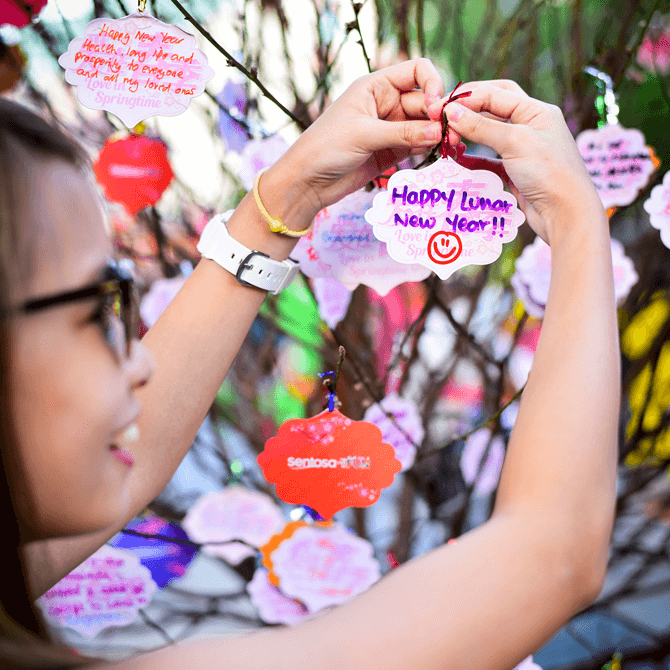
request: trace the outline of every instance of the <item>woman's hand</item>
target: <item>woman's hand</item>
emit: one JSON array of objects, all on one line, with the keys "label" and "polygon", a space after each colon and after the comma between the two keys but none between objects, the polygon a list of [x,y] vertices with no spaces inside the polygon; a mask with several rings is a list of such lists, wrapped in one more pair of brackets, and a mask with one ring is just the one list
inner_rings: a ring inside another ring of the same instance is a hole
[{"label": "woman's hand", "polygon": [[444,84],[432,63],[426,59],[416,59],[397,64],[356,80],[291,147],[263,178],[263,182],[273,180],[276,185],[294,180],[312,208],[311,218],[321,209],[363,186],[408,155],[426,152],[441,140],[441,123],[428,119],[427,108],[444,94]]},{"label": "woman's hand", "polygon": [[[502,157],[503,162],[465,155],[459,162],[470,169],[489,169],[499,174],[516,197],[532,228],[546,243],[570,226],[573,219],[584,207],[596,212],[603,212],[602,204],[584,163],[559,108],[531,98],[514,82],[513,81],[476,82],[463,85],[455,92],[472,91],[471,96],[449,104],[445,110],[449,123],[449,144],[456,145],[461,137],[491,147]],[[439,119],[444,99],[430,106],[428,111],[430,118]]]}]

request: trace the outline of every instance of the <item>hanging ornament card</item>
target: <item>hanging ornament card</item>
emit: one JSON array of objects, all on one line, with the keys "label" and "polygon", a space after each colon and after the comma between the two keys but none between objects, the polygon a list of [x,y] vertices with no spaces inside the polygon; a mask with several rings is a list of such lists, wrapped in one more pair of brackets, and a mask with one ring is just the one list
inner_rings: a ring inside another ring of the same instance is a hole
[{"label": "hanging ornament card", "polygon": [[629,205],[635,200],[640,190],[644,188],[655,168],[652,150],[647,146],[643,133],[636,129],[627,129],[616,123],[610,123],[596,130],[585,130],[577,136],[576,143],[605,208]]},{"label": "hanging ornament card", "polygon": [[327,607],[339,604],[366,590],[381,577],[379,565],[373,555],[374,551],[370,542],[357,536],[338,523],[324,523],[306,524],[302,522],[293,522],[261,549],[262,563],[268,570],[267,579],[285,595],[304,604],[310,613],[315,613]]},{"label": "hanging ornament card", "polygon": [[157,587],[148,568],[142,565],[139,558],[134,553],[105,545],[45,593],[36,601],[52,625],[69,627],[88,637],[93,637],[102,629],[112,626],[123,626],[134,620],[138,611],[149,603]]},{"label": "hanging ornament card", "polygon": [[65,80],[77,88],[78,100],[88,108],[111,111],[129,128],[154,115],[173,116],[183,113],[188,107],[192,98],[203,93],[205,84],[215,75],[208,63],[205,54],[195,47],[195,37],[173,25],[164,23],[149,15],[134,14],[120,19],[101,18],[93,20],[86,26],[83,36],[71,41],[67,51],[57,61],[65,70]]},{"label": "hanging ornament card", "polygon": [[419,264],[433,271],[442,279],[446,279],[457,270],[465,266],[490,264],[500,257],[503,243],[511,242],[516,236],[518,228],[526,219],[518,207],[514,196],[504,191],[501,179],[493,173],[485,170],[469,170],[449,158],[443,158],[420,170],[401,170],[390,176],[388,189],[377,194],[365,217],[372,226],[375,237],[386,243],[388,254],[401,264]]},{"label": "hanging ornament card", "polygon": [[327,410],[309,419],[291,419],[281,424],[277,436],[267,441],[264,451],[257,458],[267,480],[276,485],[278,498],[292,504],[308,505],[327,520],[337,512],[347,507],[368,507],[377,501],[382,489],[390,486],[402,466],[392,446],[382,441],[382,432],[376,425],[363,421],[355,421],[334,410]]},{"label": "hanging ornament card", "polygon": [[386,245],[373,235],[370,225],[366,220],[366,213],[379,191],[375,189],[370,192],[359,190],[347,196],[338,202],[320,211],[315,220],[313,230],[299,241],[291,255],[300,263],[301,271],[310,278],[327,277],[335,279],[351,291],[361,283],[383,296],[400,284],[411,281],[421,281],[429,276],[429,270],[414,262],[410,264],[397,262],[387,250]]}]

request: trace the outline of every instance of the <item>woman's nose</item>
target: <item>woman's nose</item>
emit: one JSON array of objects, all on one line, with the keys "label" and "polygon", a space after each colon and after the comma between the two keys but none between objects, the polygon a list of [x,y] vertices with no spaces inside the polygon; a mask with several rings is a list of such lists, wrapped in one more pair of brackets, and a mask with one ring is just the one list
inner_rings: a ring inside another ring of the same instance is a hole
[{"label": "woman's nose", "polygon": [[130,354],[126,366],[126,371],[130,378],[131,386],[132,390],[138,388],[149,382],[155,371],[156,365],[155,360],[150,350],[140,341],[136,339],[131,342]]}]

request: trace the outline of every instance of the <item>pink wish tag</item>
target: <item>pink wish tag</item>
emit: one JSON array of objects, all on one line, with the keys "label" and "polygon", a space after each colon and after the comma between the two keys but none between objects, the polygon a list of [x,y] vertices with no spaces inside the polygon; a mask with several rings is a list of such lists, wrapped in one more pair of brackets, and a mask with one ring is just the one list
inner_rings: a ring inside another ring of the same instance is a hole
[{"label": "pink wish tag", "polygon": [[113,112],[129,129],[153,115],[173,116],[183,113],[188,107],[192,97],[203,94],[205,83],[215,75],[204,53],[195,47],[195,37],[173,25],[164,23],[148,15],[135,14],[119,19],[102,18],[91,21],[84,30],[84,35],[71,41],[67,51],[57,61],[65,69],[65,81],[77,87],[78,100],[86,107]]},{"label": "pink wish tag", "polygon": [[310,613],[314,613],[329,606],[341,603],[366,590],[381,577],[379,564],[373,557],[373,547],[369,542],[347,531],[344,526],[335,523],[327,527],[312,525],[299,527],[272,552],[271,557],[274,572],[279,581],[279,588],[284,594],[305,604]]},{"label": "pink wish tag", "polygon": [[380,240],[386,242],[388,254],[398,262],[408,264],[419,264],[433,271],[442,279],[446,279],[457,270],[468,265],[485,265],[493,262],[502,254],[502,245],[516,238],[518,228],[525,220],[524,214],[517,208],[514,196],[504,191],[501,179],[492,172],[481,170],[471,171],[448,158],[439,160],[421,170],[401,170],[390,177],[387,190],[376,195],[371,209],[366,212],[365,218],[373,227],[373,234]]},{"label": "pink wish tag", "polygon": [[634,201],[640,190],[644,188],[655,168],[650,149],[646,145],[644,135],[638,129],[627,129],[617,124],[609,124],[599,129],[584,131],[577,136],[576,143],[605,208],[628,205]]},{"label": "pink wish tag", "polygon": [[40,597],[37,602],[52,624],[69,627],[88,637],[93,637],[104,628],[112,626],[124,626],[135,618],[139,609],[147,605],[157,588],[148,568],[141,565],[139,557],[132,552],[108,546],[104,546]]},{"label": "pink wish tag", "polygon": [[651,191],[650,197],[645,201],[643,206],[645,210],[650,216],[650,224],[655,228],[659,230],[662,243],[670,249],[670,172],[667,172],[664,177],[662,183],[654,187]]},{"label": "pink wish tag", "polygon": [[191,539],[205,545],[202,550],[211,555],[217,555],[235,563],[255,553],[252,549],[245,552],[241,546],[230,546],[235,541],[241,541],[252,547],[261,547],[276,533],[283,528],[285,523],[280,509],[269,496],[240,486],[229,486],[223,491],[206,493],[191,507],[182,523],[183,528]]},{"label": "pink wish tag", "polygon": [[336,279],[348,289],[353,291],[359,284],[364,284],[383,296],[400,284],[411,281],[421,281],[429,276],[429,271],[415,263],[399,263],[387,252],[386,245],[374,236],[365,215],[379,190],[368,191],[358,190],[319,212],[315,220],[313,230],[299,241],[292,255],[300,264],[302,272],[310,278],[327,277]]},{"label": "pink wish tag", "polygon": [[299,602],[286,596],[275,586],[269,581],[267,570],[259,567],[255,572],[252,581],[246,587],[252,601],[258,609],[261,619],[268,623],[292,624],[306,618],[309,614],[307,608]]}]

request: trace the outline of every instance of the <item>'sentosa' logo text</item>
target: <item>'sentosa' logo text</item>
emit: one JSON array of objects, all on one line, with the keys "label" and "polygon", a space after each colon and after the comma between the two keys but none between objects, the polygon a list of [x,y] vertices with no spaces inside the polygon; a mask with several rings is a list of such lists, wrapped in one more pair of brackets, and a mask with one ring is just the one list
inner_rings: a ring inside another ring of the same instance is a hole
[{"label": "'sentosa' logo text", "polygon": [[370,457],[360,456],[349,456],[337,459],[305,458],[288,457],[287,462],[287,466],[292,469],[325,468],[341,468],[370,469]]}]

